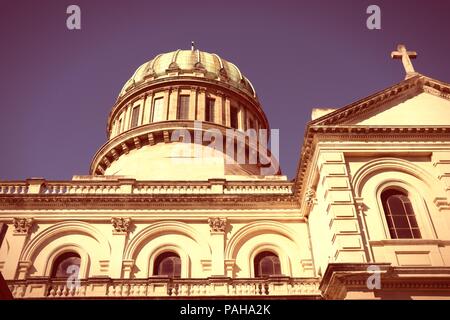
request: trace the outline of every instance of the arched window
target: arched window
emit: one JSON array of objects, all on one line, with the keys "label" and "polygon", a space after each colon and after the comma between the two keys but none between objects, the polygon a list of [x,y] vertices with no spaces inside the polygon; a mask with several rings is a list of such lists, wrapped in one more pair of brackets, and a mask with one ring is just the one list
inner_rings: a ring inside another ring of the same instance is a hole
[{"label": "arched window", "polygon": [[175,253],[171,252],[164,252],[157,257],[154,264],[154,270],[153,275],[162,275],[172,277],[181,277],[181,260],[179,256]]},{"label": "arched window", "polygon": [[58,256],[55,260],[52,267],[51,278],[67,278],[75,273],[78,277],[79,267],[80,269],[81,259],[78,253],[72,252],[67,252]]},{"label": "arched window", "polygon": [[277,255],[271,252],[266,251],[260,253],[255,257],[254,261],[255,277],[264,277],[272,275],[280,275],[281,273],[280,261]]},{"label": "arched window", "polygon": [[421,234],[418,225],[411,202],[406,193],[396,189],[387,189],[381,193],[381,199],[387,222],[391,238],[396,239],[406,239],[421,238]]}]

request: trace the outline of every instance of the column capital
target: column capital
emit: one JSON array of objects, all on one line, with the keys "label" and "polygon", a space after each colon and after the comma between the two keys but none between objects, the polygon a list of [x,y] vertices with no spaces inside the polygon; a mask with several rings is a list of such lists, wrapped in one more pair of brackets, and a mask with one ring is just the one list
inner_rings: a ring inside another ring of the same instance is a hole
[{"label": "column capital", "polygon": [[15,234],[27,235],[33,225],[34,220],[31,218],[13,218],[14,231],[14,235]]},{"label": "column capital", "polygon": [[305,195],[305,201],[308,207],[311,207],[317,202],[316,197],[316,192],[315,188],[311,187],[309,187],[306,192]]},{"label": "column capital", "polygon": [[126,234],[129,232],[131,223],[131,218],[115,217],[111,218],[111,220],[113,228],[113,234]]},{"label": "column capital", "polygon": [[209,223],[211,233],[224,233],[227,225],[227,219],[225,218],[214,217],[210,217],[208,220],[208,225]]}]

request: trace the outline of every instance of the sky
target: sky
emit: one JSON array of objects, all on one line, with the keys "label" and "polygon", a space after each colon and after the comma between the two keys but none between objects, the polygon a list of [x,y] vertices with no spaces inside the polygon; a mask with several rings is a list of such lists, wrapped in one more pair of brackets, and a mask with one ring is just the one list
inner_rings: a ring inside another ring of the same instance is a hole
[{"label": "sky", "polygon": [[[68,180],[74,175],[88,174],[91,160],[96,151],[106,142],[106,125],[107,117],[122,86],[140,65],[160,53],[189,48],[193,39],[198,49],[217,54],[238,66],[254,85],[271,127],[280,130],[280,160],[282,171],[291,179],[295,176],[306,124],[310,120],[311,110],[316,107],[335,108],[342,107],[401,81],[405,75],[400,60],[390,60],[390,54],[400,42],[419,54],[413,62],[417,72],[445,82],[450,82],[450,43],[448,33],[450,29],[450,0],[434,0],[360,1],[355,0],[273,1],[213,1],[73,0],[69,1],[59,0],[0,0],[0,180],[21,180],[33,177],[43,177],[49,180]],[[70,30],[66,28],[67,6],[77,4],[81,10],[81,30]],[[381,30],[369,30],[366,25],[368,6],[374,4],[381,8]]]}]

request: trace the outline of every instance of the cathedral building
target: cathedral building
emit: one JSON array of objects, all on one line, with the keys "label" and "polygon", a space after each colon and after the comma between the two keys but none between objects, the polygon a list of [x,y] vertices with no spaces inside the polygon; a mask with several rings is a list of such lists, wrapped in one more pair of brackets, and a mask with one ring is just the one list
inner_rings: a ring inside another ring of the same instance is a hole
[{"label": "cathedral building", "polygon": [[416,56],[401,45],[391,56],[402,60],[406,73],[404,80],[382,91],[338,109],[312,109],[312,118],[306,128],[295,178],[290,182],[279,169],[277,136],[270,127],[253,85],[234,64],[216,55],[192,48],[160,54],[138,68],[121,90],[107,120],[107,141],[92,158],[89,175],[75,176],[69,181],[52,181],[41,178],[31,178],[24,181],[0,181],[0,222],[8,226],[0,251],[0,271],[14,298],[80,299],[85,298],[168,298],[358,299],[450,299],[450,85],[415,72],[410,59]]}]

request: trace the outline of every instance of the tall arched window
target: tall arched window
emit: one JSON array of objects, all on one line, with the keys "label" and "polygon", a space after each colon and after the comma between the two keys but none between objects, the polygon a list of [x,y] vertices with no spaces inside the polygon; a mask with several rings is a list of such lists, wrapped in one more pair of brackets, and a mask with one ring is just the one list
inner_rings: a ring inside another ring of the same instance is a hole
[{"label": "tall arched window", "polygon": [[418,225],[411,202],[406,193],[396,189],[387,189],[381,193],[381,199],[387,222],[391,238],[396,239],[406,239],[421,238],[421,234]]},{"label": "tall arched window", "polygon": [[172,277],[181,277],[181,259],[176,253],[172,252],[164,252],[157,257],[154,264],[154,270],[153,275],[162,275]]},{"label": "tall arched window", "polygon": [[277,255],[271,252],[265,251],[260,253],[255,257],[254,262],[254,269],[255,277],[264,277],[272,275],[281,275],[281,270],[280,261]]},{"label": "tall arched window", "polygon": [[80,255],[74,252],[67,252],[58,256],[55,260],[52,267],[51,278],[67,278],[75,273],[78,277],[78,274],[81,262],[81,258]]}]

